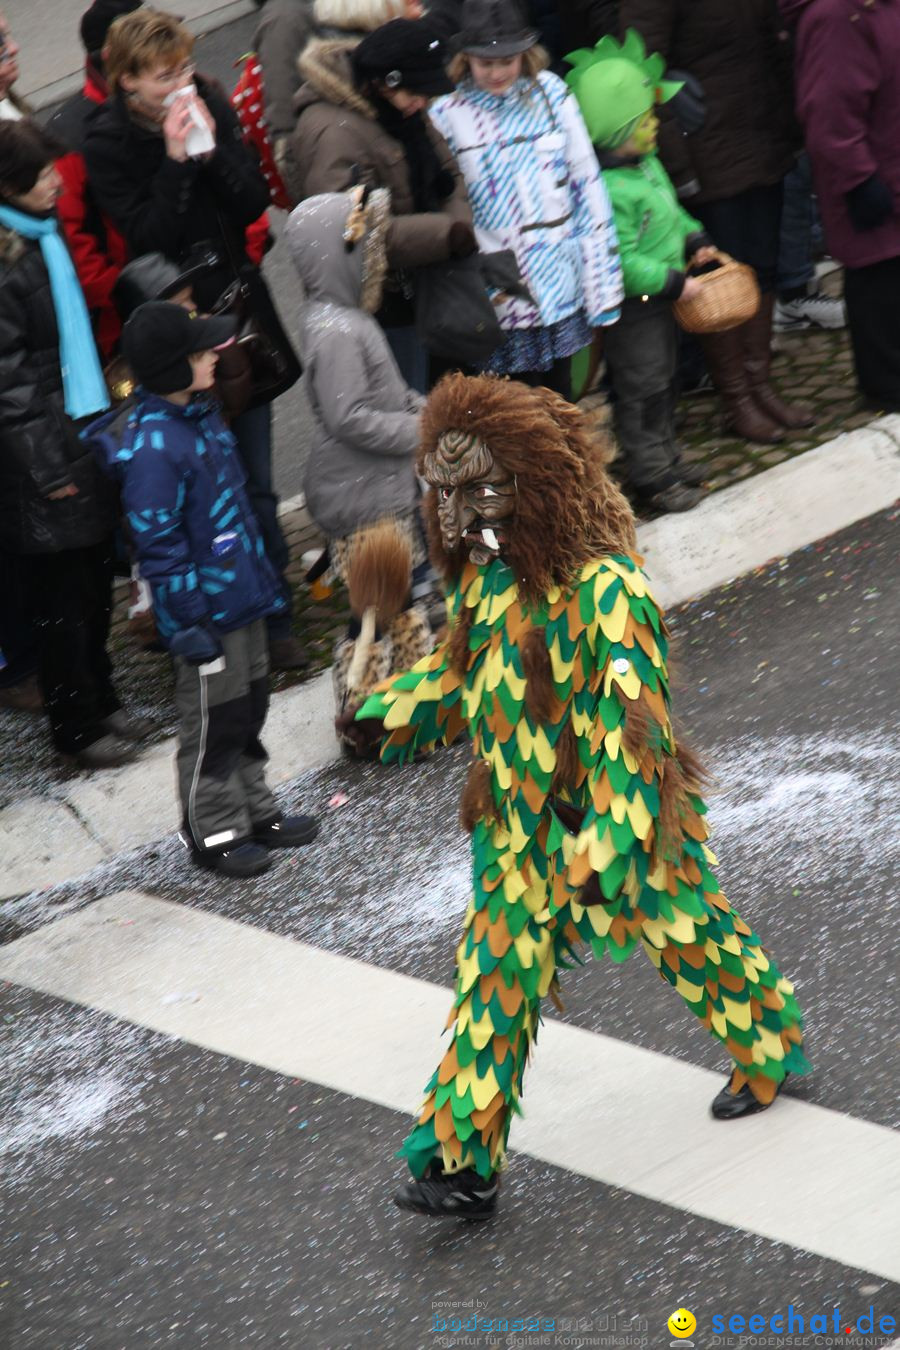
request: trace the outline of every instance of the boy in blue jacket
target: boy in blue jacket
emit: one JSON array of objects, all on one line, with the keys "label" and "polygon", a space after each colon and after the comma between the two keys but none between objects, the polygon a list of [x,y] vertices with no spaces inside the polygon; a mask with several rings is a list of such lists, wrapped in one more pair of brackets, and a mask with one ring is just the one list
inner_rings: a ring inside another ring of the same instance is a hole
[{"label": "boy in blue jacket", "polygon": [[265,619],[285,605],[245,491],[245,478],[230,435],[211,396],[219,349],[234,338],[236,323],[229,317],[200,317],[175,304],[153,301],[138,307],[123,329],[122,350],[138,383],[134,404],[105,415],[84,433],[121,483],[122,499],[141,573],[151,588],[158,631],[174,659],[179,720],[178,779],[186,840],[197,863],[230,876],[249,877],[268,870],[270,848],[303,845],[316,836],[318,826],[310,816],[283,817],[265,780],[266,753],[259,739],[268,706],[268,649]]}]

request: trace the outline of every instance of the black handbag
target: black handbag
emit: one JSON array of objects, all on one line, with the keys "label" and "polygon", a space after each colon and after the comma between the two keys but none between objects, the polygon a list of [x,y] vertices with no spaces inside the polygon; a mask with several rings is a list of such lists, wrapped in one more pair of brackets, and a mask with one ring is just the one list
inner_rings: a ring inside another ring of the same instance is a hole
[{"label": "black handbag", "polygon": [[236,347],[248,360],[251,392],[247,401],[255,404],[266,401],[284,390],[286,380],[291,370],[291,362],[280,344],[261,326],[254,302],[253,288],[247,273],[253,265],[238,259],[232,245],[227,226],[223,220],[221,224],[221,235],[228,267],[234,278],[211,306],[211,313],[227,314],[237,319]]},{"label": "black handbag", "polygon": [[470,367],[484,364],[503,340],[503,332],[485,286],[478,253],[466,257],[417,268],[415,272],[415,330],[420,343],[434,356],[442,360]]}]

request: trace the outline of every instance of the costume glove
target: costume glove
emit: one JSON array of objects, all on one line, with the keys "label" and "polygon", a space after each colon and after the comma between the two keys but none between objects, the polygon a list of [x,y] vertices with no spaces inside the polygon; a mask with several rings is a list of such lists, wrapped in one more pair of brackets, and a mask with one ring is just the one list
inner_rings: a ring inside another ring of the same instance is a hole
[{"label": "costume glove", "polygon": [[876,173],[845,194],[849,214],[853,227],[860,231],[876,228],[890,218],[894,213],[893,195],[890,188]]},{"label": "costume glove", "polygon": [[705,94],[702,86],[694,76],[687,72],[673,69],[665,72],[664,81],[681,81],[684,87],[668,101],[668,105],[676,119],[681,130],[687,135],[691,135],[703,128],[707,115]]},{"label": "costume glove", "polygon": [[217,659],[224,651],[218,635],[212,627],[207,625],[196,625],[185,629],[178,630],[169,641],[169,648],[173,656],[179,656],[189,664],[199,666]]}]

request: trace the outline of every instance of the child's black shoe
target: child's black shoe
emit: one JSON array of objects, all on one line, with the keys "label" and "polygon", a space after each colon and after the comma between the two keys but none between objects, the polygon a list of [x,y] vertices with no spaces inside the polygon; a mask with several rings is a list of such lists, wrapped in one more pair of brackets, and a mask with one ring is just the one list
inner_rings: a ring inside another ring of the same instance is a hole
[{"label": "child's black shoe", "polygon": [[259,875],[269,870],[272,864],[268,851],[257,843],[244,842],[230,849],[214,853],[193,851],[193,858],[198,865],[226,876],[245,879]]},{"label": "child's black shoe", "polygon": [[254,842],[267,848],[288,848],[297,847],[311,842],[319,832],[318,822],[311,816],[299,815],[281,816],[253,827]]}]

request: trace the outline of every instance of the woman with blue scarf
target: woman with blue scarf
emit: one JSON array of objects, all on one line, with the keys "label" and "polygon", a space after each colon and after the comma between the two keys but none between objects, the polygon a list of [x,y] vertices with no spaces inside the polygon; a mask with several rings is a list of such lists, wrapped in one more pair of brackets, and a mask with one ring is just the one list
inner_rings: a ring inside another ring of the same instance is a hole
[{"label": "woman with blue scarf", "polygon": [[19,556],[27,603],[36,620],[40,682],[56,751],[83,767],[107,767],[131,759],[140,726],[126,718],[111,683],[111,665],[106,649],[111,609],[115,507],[111,491],[92,455],[78,438],[78,422],[107,408],[108,399],[85,302],[54,211],[61,184],[54,163],[61,150],[40,127],[27,120],[0,122],[0,550]]}]

